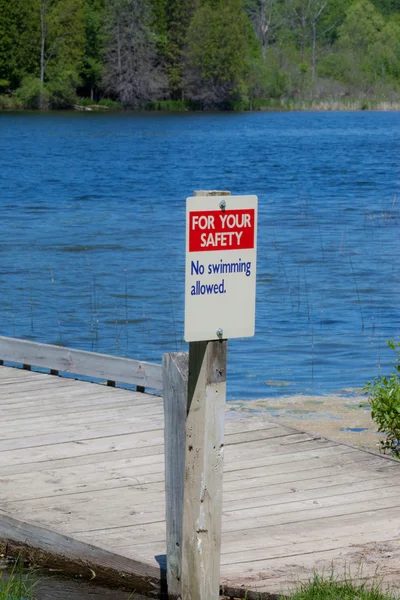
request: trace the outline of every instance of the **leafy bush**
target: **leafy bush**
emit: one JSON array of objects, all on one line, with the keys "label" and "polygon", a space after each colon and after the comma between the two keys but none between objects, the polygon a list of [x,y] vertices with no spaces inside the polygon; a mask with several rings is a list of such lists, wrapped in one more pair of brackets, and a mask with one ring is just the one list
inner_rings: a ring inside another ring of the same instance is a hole
[{"label": "leafy bush", "polygon": [[146,110],[154,111],[177,112],[185,112],[190,110],[190,103],[186,101],[182,100],[160,100],[156,101],[149,102],[146,106]]},{"label": "leafy bush", "polygon": [[98,103],[99,106],[103,106],[113,110],[120,110],[122,107],[120,102],[106,98],[102,98]]},{"label": "leafy bush", "polygon": [[17,99],[12,97],[12,96],[4,94],[2,96],[0,93],[0,110],[11,110],[21,108],[21,106]]},{"label": "leafy bush", "polygon": [[64,81],[54,81],[48,84],[47,88],[48,90],[48,98],[51,109],[67,109],[71,108],[76,104],[77,98],[75,88],[73,84],[70,81],[66,80]]},{"label": "leafy bush", "polygon": [[33,109],[46,108],[48,99],[47,90],[42,85],[39,78],[27,77],[22,80],[21,87],[17,89],[15,93],[16,97],[22,104],[24,108]]},{"label": "leafy bush", "polygon": [[95,104],[95,102],[90,98],[78,98],[77,100],[77,104],[80,106],[86,107]]},{"label": "leafy bush", "polygon": [[370,397],[373,420],[378,424],[378,431],[384,433],[386,437],[380,442],[383,453],[389,452],[395,457],[400,458],[400,379],[398,374],[400,370],[400,343],[396,343],[392,340],[388,342],[389,347],[397,353],[397,356],[394,367],[397,370],[388,377],[383,376],[375,378],[372,382],[368,382],[364,388]]},{"label": "leafy bush", "polygon": [[9,91],[10,87],[10,82],[6,79],[4,79],[0,78],[0,93],[4,93]]}]

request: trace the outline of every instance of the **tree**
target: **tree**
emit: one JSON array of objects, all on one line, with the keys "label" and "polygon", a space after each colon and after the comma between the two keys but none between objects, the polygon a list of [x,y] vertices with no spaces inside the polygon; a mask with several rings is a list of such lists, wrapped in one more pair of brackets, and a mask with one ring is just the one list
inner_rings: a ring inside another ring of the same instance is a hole
[{"label": "tree", "polygon": [[390,19],[385,25],[379,34],[371,49],[372,63],[377,77],[387,82],[388,81],[396,84],[400,84],[400,20],[394,19]]},{"label": "tree", "polygon": [[164,74],[158,63],[155,40],[150,27],[151,16],[149,3],[145,0],[108,0],[106,7],[106,46],[104,75],[103,79],[106,90],[117,97],[125,106],[132,108],[138,108],[148,101],[155,99],[166,88],[166,82]]},{"label": "tree", "polygon": [[36,44],[38,40],[38,32],[35,9],[34,0],[0,0],[0,78],[3,82],[3,87],[14,89],[19,86],[23,78],[35,68],[37,55],[36,50]]},{"label": "tree", "polygon": [[249,32],[249,21],[244,11],[240,0],[218,0],[212,5],[208,3],[199,6],[194,15],[188,31],[185,79],[188,95],[191,99],[200,101],[204,108],[221,107],[229,107],[233,101],[241,98],[245,93],[245,81],[249,66],[250,52],[248,36]]},{"label": "tree", "polygon": [[[38,0],[38,6],[40,25],[40,64],[41,106],[44,106],[44,91],[45,81],[49,82],[58,104],[57,96],[66,94],[71,96],[79,82],[79,75],[82,66],[84,47],[84,33],[83,0]],[[67,105],[71,103],[69,98]]]},{"label": "tree", "polygon": [[376,73],[373,65],[375,58],[372,53],[373,46],[377,42],[384,27],[384,18],[369,0],[358,0],[347,10],[345,19],[339,29],[339,38],[335,48],[336,60],[339,60],[348,67],[342,74],[342,80],[356,89],[369,91],[376,78]]},{"label": "tree", "polygon": [[252,0],[247,2],[246,8],[254,27],[256,35],[260,43],[264,60],[266,59],[266,56],[268,44],[271,37],[271,32],[275,24],[274,18],[277,12],[277,0]]},{"label": "tree", "polygon": [[317,30],[318,24],[322,16],[328,5],[328,0],[311,0],[310,5],[310,13],[311,35],[312,44],[311,55],[311,78],[313,83],[315,81],[316,63],[316,56]]},{"label": "tree", "polygon": [[85,35],[84,54],[82,70],[83,89],[89,92],[91,99],[95,99],[96,90],[101,83],[103,70],[104,36],[103,28],[105,7],[104,0],[85,0],[84,7],[84,25]]},{"label": "tree", "polygon": [[364,51],[368,50],[372,44],[376,42],[380,33],[384,26],[384,20],[382,16],[369,0],[359,0],[351,5],[346,14],[346,17],[339,30],[339,35],[340,45],[356,52],[360,54]]},{"label": "tree", "polygon": [[193,14],[194,6],[193,0],[170,0],[168,4],[166,56],[169,92],[173,99],[184,99],[183,79],[185,46],[188,28]]}]

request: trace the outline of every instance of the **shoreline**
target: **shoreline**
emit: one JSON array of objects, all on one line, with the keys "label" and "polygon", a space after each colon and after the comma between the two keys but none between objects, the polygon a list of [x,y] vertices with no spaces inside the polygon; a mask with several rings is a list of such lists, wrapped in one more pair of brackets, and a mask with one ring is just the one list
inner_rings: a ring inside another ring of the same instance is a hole
[{"label": "shoreline", "polygon": [[78,105],[64,109],[33,109],[15,105],[13,106],[2,106],[0,101],[0,113],[26,112],[39,114],[56,113],[66,113],[75,112],[79,113],[112,114],[118,113],[149,114],[198,114],[235,113],[239,114],[246,113],[314,112],[400,112],[400,101],[392,102],[388,101],[360,100],[362,99],[348,102],[323,100],[319,101],[309,100],[296,100],[290,101],[286,104],[274,104],[239,110],[214,110],[210,111],[185,109],[169,109],[143,108],[139,110],[126,109],[122,108],[110,108],[99,105],[93,105],[89,107]]},{"label": "shoreline", "polygon": [[379,454],[379,441],[383,436],[378,433],[376,424],[372,421],[370,407],[367,396],[359,394],[351,395],[349,389],[349,395],[335,394],[328,394],[323,396],[298,394],[295,395],[265,398],[254,400],[232,400],[227,403],[227,418],[242,417],[246,415],[262,414],[273,422],[292,427],[296,429],[337,441],[372,452]]}]

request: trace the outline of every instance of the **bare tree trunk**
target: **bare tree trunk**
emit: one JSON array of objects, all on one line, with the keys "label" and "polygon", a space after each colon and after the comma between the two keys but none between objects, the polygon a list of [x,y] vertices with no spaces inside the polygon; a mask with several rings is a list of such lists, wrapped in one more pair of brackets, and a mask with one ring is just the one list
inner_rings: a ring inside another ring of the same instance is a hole
[{"label": "bare tree trunk", "polygon": [[312,69],[312,82],[314,83],[315,79],[316,65],[316,51],[317,29],[317,25],[320,18],[327,6],[329,0],[312,0],[311,7],[312,5],[312,16],[311,20],[312,36],[312,59],[311,63]]},{"label": "bare tree trunk", "polygon": [[312,26],[312,50],[311,71],[311,78],[313,84],[315,80],[316,56],[316,23],[317,22],[313,21]]},{"label": "bare tree trunk", "polygon": [[119,18],[117,15],[116,31],[117,53],[117,65],[119,80],[121,84],[122,78],[122,66],[121,45],[121,34],[120,27]]},{"label": "bare tree trunk", "polygon": [[275,0],[260,0],[259,5],[251,11],[251,16],[255,29],[256,33],[261,45],[263,57],[265,61],[268,42],[268,37],[269,37],[274,5]]},{"label": "bare tree trunk", "polygon": [[40,9],[41,29],[41,43],[40,66],[40,98],[39,102],[40,108],[44,108],[44,88],[45,66],[45,52],[47,33],[47,8],[48,0],[42,0]]}]

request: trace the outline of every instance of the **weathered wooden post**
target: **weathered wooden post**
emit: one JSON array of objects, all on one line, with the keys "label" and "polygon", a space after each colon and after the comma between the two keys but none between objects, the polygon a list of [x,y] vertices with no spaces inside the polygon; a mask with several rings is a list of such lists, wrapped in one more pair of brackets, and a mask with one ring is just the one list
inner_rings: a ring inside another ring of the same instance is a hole
[{"label": "weathered wooden post", "polygon": [[[258,200],[254,197],[231,197],[229,192],[197,192],[194,197],[187,200],[187,236],[185,314],[185,340],[190,342],[188,364],[183,353],[166,354],[163,360],[164,372],[163,380],[165,417],[166,491],[167,549],[167,576],[169,597],[185,600],[215,600],[219,599],[223,469],[224,459],[224,425],[226,386],[227,337],[243,337],[254,334],[256,210]],[[250,286],[243,285],[243,277],[248,278]]]}]

